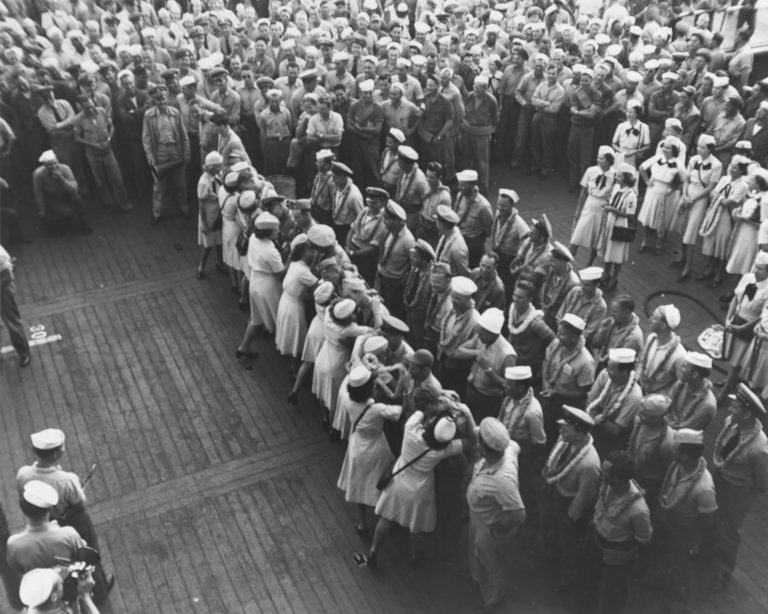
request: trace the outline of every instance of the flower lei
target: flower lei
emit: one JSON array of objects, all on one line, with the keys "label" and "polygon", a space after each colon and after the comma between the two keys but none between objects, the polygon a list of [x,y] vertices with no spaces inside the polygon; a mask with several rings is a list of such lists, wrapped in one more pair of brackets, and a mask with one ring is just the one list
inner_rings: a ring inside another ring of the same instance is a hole
[{"label": "flower lei", "polygon": [[569,446],[560,436],[548,458],[542,472],[542,475],[548,484],[553,484],[559,481],[571,472],[586,456],[593,442],[591,435],[587,434],[586,440],[579,452],[566,465],[562,470],[557,473],[554,472],[559,462],[569,447]]},{"label": "flower lei", "polygon": [[612,404],[610,408],[606,409],[602,412],[595,411],[597,407],[603,403],[607,397],[612,385],[610,377],[607,380],[605,385],[598,396],[588,405],[585,411],[594,418],[598,413],[602,413],[603,419],[610,419],[619,412],[621,406],[628,396],[632,389],[636,381],[636,371],[632,370],[626,384],[616,401]]},{"label": "flower lei", "polygon": [[512,325],[517,314],[513,305],[510,314],[508,326],[508,329],[511,335],[519,335],[526,331],[532,322],[538,317],[543,317],[544,315],[543,311],[530,307],[526,316],[522,322],[517,326]]},{"label": "flower lei", "polygon": [[501,413],[501,420],[505,425],[510,435],[516,430],[522,421],[525,415],[533,397],[533,389],[529,387],[528,391],[526,393],[518,402],[510,414],[507,414],[506,409],[510,403],[508,402],[503,405]]},{"label": "flower lei", "polygon": [[[633,421],[633,425],[628,442],[627,450],[633,459],[638,451],[637,444],[641,428],[643,425],[639,418],[637,418]],[[651,438],[648,441],[654,440],[653,448],[649,451],[654,452],[660,447],[663,440],[662,434],[665,428],[670,428],[666,426]]]},{"label": "flower lei", "polygon": [[679,380],[674,384],[670,393],[671,403],[668,415],[668,421],[671,426],[678,425],[686,420],[695,410],[695,403],[702,397],[712,388],[712,384],[710,380],[706,379],[701,388],[697,391],[689,398],[683,401],[681,405],[678,405],[683,389],[687,389],[687,384]]},{"label": "flower lei", "polygon": [[[659,501],[662,508],[668,510],[677,508],[681,503],[687,499],[691,491],[699,481],[707,466],[706,461],[702,456],[695,471],[691,474],[683,477],[673,482],[673,478],[679,478],[683,468],[676,462],[671,464],[666,473],[661,485]],[[673,499],[671,495],[678,485],[682,484],[688,482],[684,489],[678,496]]]},{"label": "flower lei", "polygon": [[723,209],[723,207],[719,204],[730,194],[730,190],[727,190],[727,194],[725,195],[727,188],[732,184],[726,183],[718,192],[717,196],[708,209],[703,220],[700,228],[699,235],[703,237],[707,237],[711,235],[718,226]]},{"label": "flower lei", "polygon": [[717,438],[715,444],[713,452],[713,461],[715,466],[719,469],[729,462],[737,457],[759,434],[762,430],[762,425],[758,421],[750,431],[743,432],[738,445],[725,457],[722,456],[724,446],[731,436],[738,431],[738,426],[733,424],[730,417],[728,417],[723,428]]},{"label": "flower lei", "polygon": [[[578,357],[584,346],[584,340],[582,336],[573,351],[565,355],[561,354],[560,359],[561,358],[560,362],[551,377],[546,377],[546,383],[552,388],[554,388],[560,375],[566,364],[567,364],[572,360]],[[559,350],[565,350],[558,341],[558,347],[554,349],[553,354]]]},{"label": "flower lei", "polygon": [[[667,363],[671,358],[680,343],[680,339],[677,335],[673,333],[671,342],[662,359],[654,369],[646,374],[646,372],[651,356],[651,347],[658,337],[656,333],[651,333],[648,338],[646,343],[643,349],[638,363],[641,369],[640,380],[652,380],[661,371],[665,370]],[[661,345],[656,343],[656,350]]]},{"label": "flower lei", "polygon": [[[542,285],[542,306],[545,310],[559,304],[566,293],[571,288],[568,288],[568,283],[571,279],[572,270],[569,268],[563,275],[559,277],[551,270],[548,272]],[[555,290],[554,296],[550,299],[547,298],[547,290],[551,285]]]},{"label": "flower lei", "polygon": [[617,499],[619,505],[613,508],[617,510],[609,514],[608,494],[610,489],[604,479],[599,490],[598,498],[595,505],[595,517],[606,517],[610,520],[614,521],[621,517],[627,511],[628,511],[635,502],[643,498],[643,491],[639,485],[634,480],[630,480],[630,484],[635,488],[631,488],[628,492]]}]

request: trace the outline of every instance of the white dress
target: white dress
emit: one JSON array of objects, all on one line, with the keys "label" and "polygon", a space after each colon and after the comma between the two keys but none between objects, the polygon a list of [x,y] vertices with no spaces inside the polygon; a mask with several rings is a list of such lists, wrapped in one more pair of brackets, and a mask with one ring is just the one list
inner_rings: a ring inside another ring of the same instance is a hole
[{"label": "white dress", "polygon": [[302,355],[302,361],[307,362],[314,363],[325,338],[324,331],[324,327],[326,308],[315,303],[316,314],[310,323],[305,340]]},{"label": "white dress", "polygon": [[586,169],[580,185],[588,191],[579,217],[574,227],[571,239],[571,244],[582,247],[593,249],[597,248],[601,221],[603,216],[603,209],[608,203],[615,180],[615,172],[612,167],[604,173],[598,165]]},{"label": "white dress", "polygon": [[708,196],[702,196],[708,186],[713,182],[717,184],[722,174],[722,165],[718,159],[712,155],[705,161],[698,154],[691,158],[688,167],[688,182],[687,195],[692,201],[691,207],[683,214],[679,209],[675,219],[674,228],[681,236],[683,245],[695,245],[698,239],[701,225],[709,203]]},{"label": "white dress", "polygon": [[[221,230],[211,230],[212,226],[219,215],[221,209],[218,197],[218,179],[214,176],[207,172],[203,172],[198,182],[197,191],[199,215],[198,220],[198,245],[202,247],[213,247],[222,244],[222,234]],[[204,230],[203,220],[206,222],[206,227],[209,231]]]},{"label": "white dress", "polygon": [[260,239],[253,235],[249,238],[249,245],[247,255],[248,264],[250,271],[249,284],[250,310],[250,324],[256,326],[262,325],[271,333],[275,332],[275,325],[278,305],[282,289],[278,274],[284,270],[282,259],[273,241],[269,239]]},{"label": "white dress", "polygon": [[398,421],[402,410],[401,406],[370,402],[365,403],[350,402],[348,409],[349,417],[352,425],[358,420],[366,406],[370,405],[360,419],[354,431],[350,434],[347,449],[338,480],[337,485],[344,492],[346,501],[375,507],[380,493],[376,487],[377,481],[393,462],[394,458],[383,431],[384,420]]},{"label": "white dress", "polygon": [[290,262],[282,284],[282,290],[277,311],[275,341],[277,349],[281,354],[299,357],[302,353],[307,332],[305,302],[310,298],[310,290],[317,282],[317,278],[313,275],[309,266],[302,260]]},{"label": "white dress", "polygon": [[[436,524],[436,504],[434,470],[441,459],[461,454],[463,446],[459,440],[453,440],[443,450],[431,450],[417,461],[401,472],[394,476],[391,482],[381,493],[375,509],[375,514],[409,529],[411,533],[432,532]],[[393,472],[404,466],[429,448],[423,439],[424,428],[422,424],[423,415],[422,411],[416,411],[408,420],[405,425],[401,454],[394,465]]]},{"label": "white dress", "polygon": [[676,159],[667,160],[655,157],[644,162],[640,167],[649,172],[651,181],[646,193],[638,218],[638,222],[645,226],[653,229],[663,235],[668,231],[674,219],[679,191],[673,184],[674,179],[681,170]]},{"label": "white dress", "polygon": [[324,341],[316,357],[312,385],[312,391],[333,416],[340,387],[347,374],[347,364],[350,358],[354,338],[370,329],[353,323],[346,326],[341,326],[332,319],[331,315],[327,312],[325,317],[324,330]]},{"label": "white dress", "polygon": [[[606,210],[601,224],[598,250],[601,254],[605,263],[616,263],[621,264],[628,261],[630,242],[612,241],[611,237],[614,227],[628,227],[628,218],[619,216],[612,212]],[[637,196],[633,187],[622,187],[615,184],[609,205],[634,217],[637,207]]]},{"label": "white dress", "polygon": [[219,204],[221,205],[222,217],[222,226],[221,235],[222,239],[223,259],[225,264],[237,270],[242,271],[242,259],[236,248],[236,244],[240,229],[236,219],[238,210],[237,205],[239,193],[228,193],[221,188],[219,192]]},{"label": "white dress", "polygon": [[768,192],[753,194],[746,199],[741,207],[737,208],[733,213],[734,228],[731,240],[730,252],[726,268],[726,273],[743,275],[751,271],[758,249],[758,234],[760,222],[768,215]]},{"label": "white dress", "polygon": [[700,231],[702,238],[702,255],[711,256],[721,260],[726,260],[729,255],[729,244],[733,226],[730,211],[720,204],[727,200],[732,200],[740,204],[746,196],[748,189],[748,183],[743,176],[733,180],[727,175],[721,178],[710,196],[710,204],[705,214]]},{"label": "white dress", "polygon": [[612,143],[616,153],[614,167],[618,168],[619,165],[626,162],[637,168],[638,164],[637,155],[633,153],[627,153],[625,152],[637,150],[643,146],[647,148],[650,144],[650,137],[648,125],[638,120],[633,125],[628,121],[622,122],[618,125],[614,134]]}]

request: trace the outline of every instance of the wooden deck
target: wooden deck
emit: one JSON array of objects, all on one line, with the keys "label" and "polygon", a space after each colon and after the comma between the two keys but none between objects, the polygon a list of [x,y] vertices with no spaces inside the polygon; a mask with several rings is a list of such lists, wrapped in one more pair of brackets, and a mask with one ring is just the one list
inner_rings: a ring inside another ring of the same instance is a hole
[{"label": "wooden deck", "polygon": [[[455,579],[464,557],[432,558],[416,570],[406,564],[406,542],[402,533],[384,550],[379,573],[356,569],[349,555],[364,546],[352,528],[351,517],[335,484],[343,453],[320,429],[317,409],[306,391],[298,410],[285,403],[289,364],[265,341],[258,341],[260,356],[251,372],[240,369],[233,355],[245,323],[224,277],[211,271],[204,281],[196,281],[196,222],[173,216],[151,229],[148,205],[127,214],[91,210],[94,235],[47,239],[33,235],[34,243],[13,248],[21,309],[26,325],[62,339],[34,347],[31,367],[19,371],[12,352],[0,357],[0,499],[14,531],[23,526],[14,488],[15,469],[30,460],[29,432],[55,425],[67,432],[66,466],[82,474],[95,462],[99,467],[87,491],[109,571],[114,570],[118,581],[103,611],[116,613],[197,612],[206,614],[350,612],[469,612],[478,602],[474,585]],[[725,595],[712,597],[702,576],[701,612],[766,612],[768,603],[763,571],[768,563],[764,499],[747,521],[735,584]],[[673,282],[677,272],[666,267],[670,257],[640,256],[624,267],[620,291],[629,290],[640,301],[657,290],[688,292],[718,313],[717,292],[693,281],[682,286]],[[497,170],[495,177],[522,194],[521,210],[526,219],[546,210],[560,240],[567,242],[574,202],[558,178],[545,183],[522,175],[503,178]],[[552,590],[551,574],[515,551],[508,612],[565,612]],[[685,313],[682,331],[688,347],[712,317],[688,297],[666,295],[650,301],[671,300]],[[649,612],[657,597],[651,588],[637,586],[633,598],[632,612]]]}]

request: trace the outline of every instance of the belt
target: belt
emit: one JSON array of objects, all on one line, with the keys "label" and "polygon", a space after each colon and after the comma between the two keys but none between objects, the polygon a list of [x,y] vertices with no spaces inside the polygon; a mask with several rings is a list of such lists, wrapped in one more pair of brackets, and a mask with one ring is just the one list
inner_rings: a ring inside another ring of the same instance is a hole
[{"label": "belt", "polygon": [[290,139],[289,135],[285,137],[267,137],[267,140],[270,141],[282,141]]},{"label": "belt", "polygon": [[539,110],[535,111],[535,114],[547,116],[555,117],[559,114],[558,113],[548,112],[547,112]]}]

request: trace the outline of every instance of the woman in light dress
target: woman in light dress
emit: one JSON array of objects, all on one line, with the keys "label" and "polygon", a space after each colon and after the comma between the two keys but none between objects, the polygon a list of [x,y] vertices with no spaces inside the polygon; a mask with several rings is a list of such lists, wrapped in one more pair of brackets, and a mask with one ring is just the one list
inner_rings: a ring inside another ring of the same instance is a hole
[{"label": "woman in light dress", "polygon": [[379,478],[395,461],[383,431],[385,420],[396,422],[402,413],[402,406],[373,403],[373,394],[375,376],[361,364],[350,370],[347,387],[348,404],[347,409],[351,427],[347,449],[338,480],[337,485],[344,493],[346,501],[355,505],[357,518],[354,525],[358,533],[365,537],[369,534],[366,520],[367,508],[374,508],[380,495],[376,485]]},{"label": "woman in light dress", "polygon": [[222,215],[222,253],[224,262],[229,268],[232,290],[234,294],[240,295],[241,278],[243,273],[242,259],[236,248],[236,244],[240,231],[237,219],[239,193],[238,188],[239,175],[235,171],[225,174],[224,183],[218,190],[218,200]]},{"label": "woman in light dress", "polygon": [[677,198],[685,177],[685,170],[681,166],[677,159],[683,145],[676,137],[668,136],[663,140],[661,145],[662,155],[651,158],[643,163],[640,167],[640,174],[648,187],[638,218],[638,222],[641,226],[641,244],[638,250],[641,254],[648,249],[648,236],[652,230],[656,232],[656,240],[654,253],[659,256],[662,252],[662,244],[671,224],[676,210]]},{"label": "woman in light dress", "polygon": [[291,260],[282,283],[282,293],[280,297],[277,312],[275,338],[276,347],[280,354],[291,356],[291,375],[295,376],[301,364],[301,357],[307,332],[307,327],[305,303],[309,300],[313,288],[319,280],[312,272],[310,266],[316,255],[316,250],[309,248],[307,235],[302,233],[296,236],[291,242]]},{"label": "woman in light dress", "polygon": [[627,103],[626,114],[627,120],[618,125],[614,134],[612,144],[616,153],[615,166],[617,167],[623,163],[628,163],[636,169],[650,147],[650,137],[648,125],[638,119],[643,110],[643,104],[637,100],[632,100]]},{"label": "woman in light dress", "polygon": [[762,311],[759,322],[755,328],[755,335],[745,356],[741,367],[744,380],[760,398],[768,403],[768,303],[766,303]]},{"label": "woman in light dress", "polygon": [[576,254],[578,247],[584,247],[590,249],[589,267],[597,256],[599,232],[604,207],[608,205],[615,179],[615,172],[613,168],[615,154],[612,148],[607,146],[601,146],[598,151],[597,164],[587,169],[581,181],[582,188],[577,205],[577,217],[570,242],[570,250],[572,254]]},{"label": "woman in light dress", "polygon": [[198,280],[203,279],[206,262],[212,249],[216,248],[218,259],[216,267],[220,272],[227,273],[227,268],[223,262],[222,247],[222,228],[214,229],[215,224],[221,213],[218,195],[221,182],[219,175],[222,167],[222,160],[218,152],[210,152],[205,159],[202,174],[198,182],[197,189],[199,215],[198,220],[198,244],[201,248],[200,260],[196,276]]},{"label": "woman in light dress", "polygon": [[699,233],[702,238],[702,255],[708,258],[707,267],[703,273],[696,276],[697,280],[704,281],[713,279],[711,286],[718,287],[722,282],[724,268],[729,256],[729,245],[733,227],[731,219],[732,211],[742,203],[747,194],[749,187],[746,177],[750,161],[742,156],[733,156],[728,168],[728,174],[722,177],[710,195],[710,203],[703,220]]},{"label": "woman in light dress", "polygon": [[325,339],[324,330],[327,309],[335,297],[335,287],[331,281],[324,280],[319,283],[315,289],[313,295],[315,306],[316,314],[310,323],[305,340],[301,358],[302,362],[297,373],[287,400],[290,405],[298,405],[298,392],[303,384],[310,379],[316,358]]},{"label": "woman in light dress", "polygon": [[750,193],[744,201],[742,205],[733,211],[734,228],[731,239],[730,253],[725,269],[727,274],[743,275],[751,271],[758,249],[758,232],[762,221],[768,220],[768,170],[761,168],[757,168],[748,177]]},{"label": "woman in light dress", "polygon": [[347,373],[347,366],[356,336],[372,332],[371,328],[358,325],[355,321],[355,302],[350,299],[341,299],[334,303],[326,312],[324,328],[324,335],[325,339],[316,357],[315,366],[312,383],[312,391],[321,403],[323,410],[323,426],[329,429],[335,408],[341,384]]},{"label": "woman in light dress", "polygon": [[601,224],[598,245],[598,250],[605,263],[604,281],[606,290],[614,290],[618,284],[618,279],[622,264],[628,260],[631,242],[616,241],[611,238],[615,227],[628,227],[631,219],[633,222],[637,207],[637,195],[635,186],[637,178],[635,167],[625,162],[618,166],[616,170],[616,180],[609,203],[604,209],[604,215]]},{"label": "woman in light dress", "polygon": [[[269,213],[261,213],[253,223],[254,231],[249,240],[247,258],[250,277],[249,282],[250,318],[241,342],[236,351],[236,357],[250,359],[258,355],[249,351],[250,344],[258,331],[264,331],[268,334],[274,333],[278,305],[281,293],[281,279],[284,269],[282,259],[274,242],[279,228],[279,221]],[[250,370],[250,364],[246,359],[245,367]]]},{"label": "woman in light dress", "polygon": [[[434,531],[437,519],[434,470],[441,460],[471,450],[475,442],[475,424],[469,409],[462,403],[453,408],[461,414],[458,424],[446,410],[439,392],[429,387],[416,389],[413,395],[413,402],[416,410],[405,424],[401,453],[394,466],[392,479],[383,489],[376,505],[375,514],[380,517],[376,526],[372,544],[367,555],[355,553],[355,561],[358,565],[376,569],[378,552],[394,522],[410,530],[412,562],[420,560],[420,537],[422,533]],[[468,434],[462,439],[453,439],[460,430]]]},{"label": "woman in light dress", "polygon": [[713,154],[715,147],[715,140],[713,136],[703,133],[698,139],[697,148],[697,154],[691,157],[688,166],[686,178],[674,223],[675,230],[680,234],[682,243],[680,256],[672,262],[670,266],[683,268],[677,282],[683,282],[688,279],[692,271],[695,248],[699,235],[700,228],[709,203],[710,195],[722,176],[722,164]]}]

